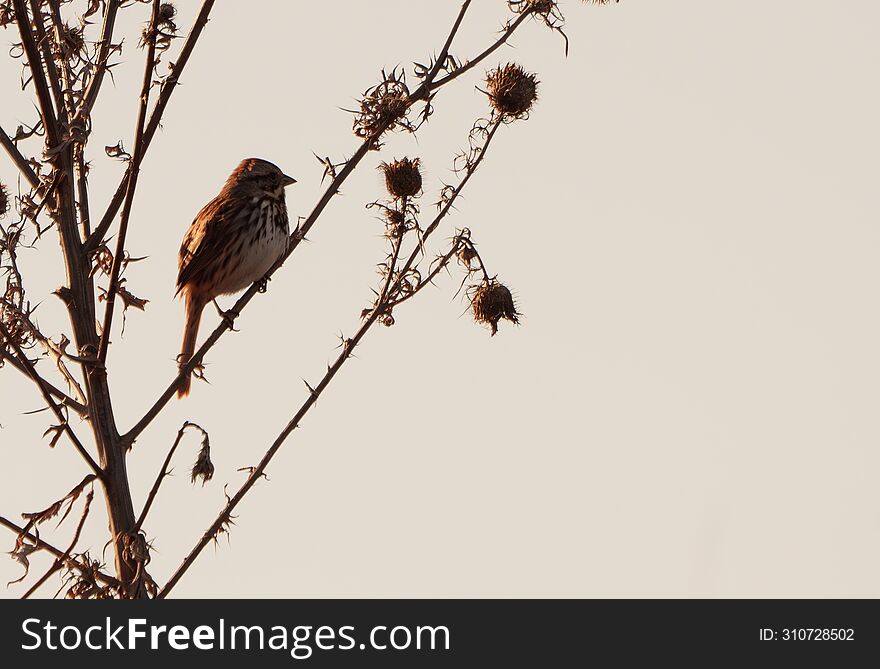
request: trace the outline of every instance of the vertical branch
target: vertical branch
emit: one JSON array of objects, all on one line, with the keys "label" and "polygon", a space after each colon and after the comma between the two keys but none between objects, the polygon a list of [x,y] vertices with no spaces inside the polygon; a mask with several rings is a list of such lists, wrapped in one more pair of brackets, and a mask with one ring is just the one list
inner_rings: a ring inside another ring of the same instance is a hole
[{"label": "vertical branch", "polygon": [[49,148],[58,146],[59,132],[54,112],[52,99],[41,63],[40,54],[34,41],[34,37],[30,27],[29,15],[24,0],[13,0],[16,19],[23,46],[37,95],[39,106]]},{"label": "vertical branch", "polygon": [[43,55],[44,66],[49,79],[54,97],[57,117],[66,121],[67,113],[62,85],[53,55],[51,46],[45,26],[39,0],[30,0],[33,17],[33,23],[39,46]]},{"label": "vertical branch", "polygon": [[107,302],[98,353],[99,364],[105,364],[110,339],[114,312],[119,284],[120,271],[124,260],[126,237],[141,163],[145,149],[144,134],[153,73],[156,63],[156,43],[158,32],[159,0],[153,0],[151,17],[148,31],[146,64],[145,65],[135,135],[134,153],[129,168],[126,173],[128,175],[125,200],[118,232],[116,250],[114,255],[107,295]]},{"label": "vertical branch", "polygon": [[[146,153],[159,126],[165,109],[184,69],[208,20],[215,0],[204,0],[202,7],[168,76],[163,82],[157,100],[143,134],[143,153]],[[128,173],[126,172],[110,202],[100,222],[95,228],[85,245],[86,253],[92,251],[99,245],[109,229],[125,198],[128,181]]]},{"label": "vertical branch", "polygon": [[111,1],[104,3],[105,8],[96,66],[95,71],[85,90],[81,104],[72,125],[77,125],[84,122],[90,115],[99,93],[105,74],[108,69],[108,62],[111,51],[113,33],[119,2]]}]

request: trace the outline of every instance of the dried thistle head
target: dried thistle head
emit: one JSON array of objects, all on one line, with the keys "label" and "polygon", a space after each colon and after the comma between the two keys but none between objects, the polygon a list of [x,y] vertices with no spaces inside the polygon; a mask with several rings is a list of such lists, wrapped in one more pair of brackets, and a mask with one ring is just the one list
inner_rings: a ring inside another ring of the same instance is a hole
[{"label": "dried thistle head", "polygon": [[73,62],[83,57],[85,50],[84,28],[81,26],[72,26],[68,24],[62,24],[59,29],[58,42],[56,45],[55,55],[58,60],[62,61]]},{"label": "dried thistle head", "polygon": [[383,131],[398,126],[411,131],[416,129],[405,119],[410,105],[408,88],[402,76],[394,72],[387,74],[383,71],[381,83],[365,92],[360,101],[360,109],[354,113],[353,132],[362,139],[372,138],[371,149],[376,150],[381,146],[379,140]]},{"label": "dried thistle head", "polygon": [[556,5],[555,0],[527,0],[527,7],[538,13],[548,13],[554,9]]},{"label": "dried thistle head", "polygon": [[5,184],[0,181],[0,219],[10,210],[10,205],[9,192]]},{"label": "dried thistle head", "polygon": [[537,92],[538,81],[535,74],[526,72],[519,64],[510,63],[492,70],[487,75],[486,83],[491,105],[505,119],[517,119],[526,117],[538,97]]},{"label": "dried thistle head", "polygon": [[502,318],[518,325],[520,315],[517,311],[512,294],[508,288],[493,278],[489,280],[484,280],[480,284],[472,286],[468,289],[472,312],[475,322],[489,325],[493,337],[498,329],[498,323]]},{"label": "dried thistle head", "polygon": [[411,159],[405,157],[390,163],[381,162],[380,167],[384,174],[386,187],[390,195],[396,198],[414,197],[422,190],[422,178],[420,170],[420,159]]}]

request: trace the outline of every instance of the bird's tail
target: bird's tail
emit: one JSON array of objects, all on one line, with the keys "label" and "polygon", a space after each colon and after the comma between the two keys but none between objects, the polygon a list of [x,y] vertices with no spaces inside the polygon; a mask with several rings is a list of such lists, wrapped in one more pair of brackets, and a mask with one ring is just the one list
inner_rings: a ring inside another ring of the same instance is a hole
[{"label": "bird's tail", "polygon": [[[178,359],[179,369],[186,365],[194,355],[201,315],[206,304],[204,300],[188,291],[185,296],[186,317],[183,338],[182,349]],[[180,383],[177,390],[178,398],[186,397],[189,393],[191,385],[192,374],[190,372]]]}]

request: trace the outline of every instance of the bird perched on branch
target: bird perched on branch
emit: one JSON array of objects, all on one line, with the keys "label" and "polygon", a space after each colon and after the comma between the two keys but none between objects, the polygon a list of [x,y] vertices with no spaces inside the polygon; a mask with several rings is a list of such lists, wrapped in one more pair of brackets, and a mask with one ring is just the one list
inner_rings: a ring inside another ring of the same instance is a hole
[{"label": "bird perched on branch", "polygon": [[[200,320],[204,307],[218,296],[237,292],[264,278],[286,251],[289,237],[289,225],[284,189],[297,181],[286,175],[274,164],[258,158],[249,158],[242,161],[230,175],[218,196],[202,208],[184,236],[179,253],[179,269],[176,294],[182,294],[185,299],[186,316],[181,354],[177,357],[180,368],[186,365],[194,353]],[[180,398],[189,394],[192,376],[188,374],[179,384],[177,393]]]}]

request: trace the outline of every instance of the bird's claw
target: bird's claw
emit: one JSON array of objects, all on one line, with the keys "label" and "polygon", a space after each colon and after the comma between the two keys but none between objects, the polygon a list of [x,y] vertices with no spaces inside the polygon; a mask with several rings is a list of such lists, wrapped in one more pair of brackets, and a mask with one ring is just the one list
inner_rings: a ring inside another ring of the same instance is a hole
[{"label": "bird's claw", "polygon": [[258,293],[263,293],[267,292],[268,283],[271,277],[265,276],[256,282],[258,289]]}]

